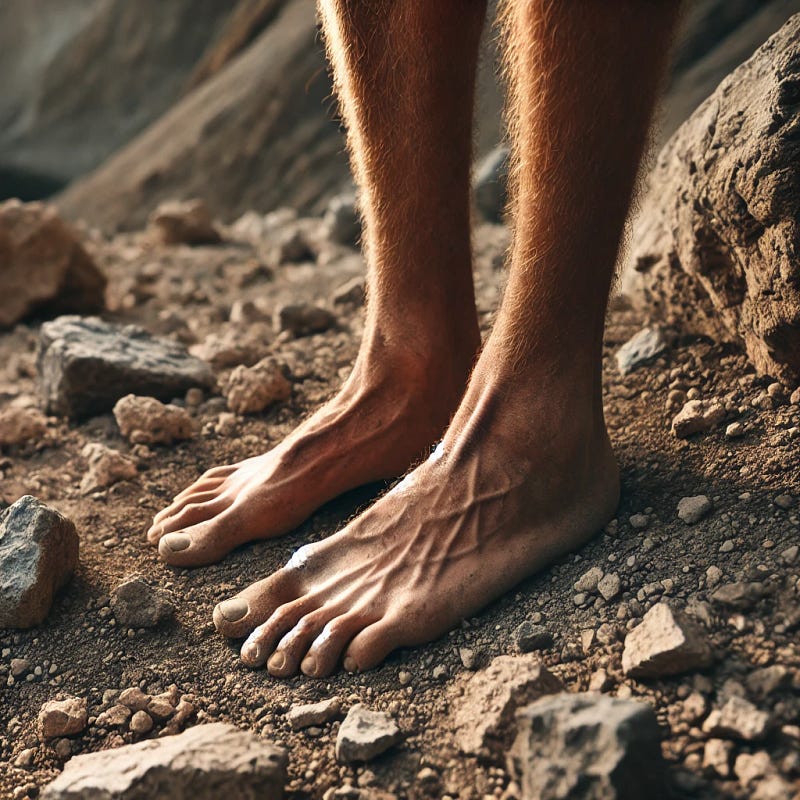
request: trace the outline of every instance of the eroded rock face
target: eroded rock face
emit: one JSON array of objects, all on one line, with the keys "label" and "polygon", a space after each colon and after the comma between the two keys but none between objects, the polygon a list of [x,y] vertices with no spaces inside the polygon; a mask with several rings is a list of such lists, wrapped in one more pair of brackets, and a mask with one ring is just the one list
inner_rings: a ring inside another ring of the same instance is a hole
[{"label": "eroded rock face", "polygon": [[519,780],[524,800],[566,800],[573,798],[603,798],[607,800],[639,800],[646,797],[655,799],[666,796],[666,771],[660,748],[659,726],[653,709],[646,703],[620,699],[592,693],[561,693],[538,700],[517,713],[518,733],[509,757],[511,770]]},{"label": "eroded rock face", "polygon": [[24,204],[15,199],[0,204],[0,328],[12,326],[31,312],[44,306],[58,314],[66,311],[93,312],[101,310],[104,305],[105,276],[86,251],[75,233],[62,220],[53,206],[41,203]]},{"label": "eroded rock face", "polygon": [[87,800],[91,798],[114,798],[118,800],[137,800],[148,797],[168,797],[177,800],[220,800],[280,800],[283,796],[287,758],[284,751],[252,734],[223,723],[195,726],[179,735],[141,742],[114,749],[77,756],[69,761],[61,775],[46,787],[42,794],[43,800]]},{"label": "eroded rock face", "polygon": [[800,15],[795,15],[747,61],[731,73],[679,129],[662,150],[650,182],[650,189],[635,227],[632,266],[625,277],[624,290],[637,305],[682,329],[728,340],[740,340],[757,369],[790,384],[800,379],[800,164]]},{"label": "eroded rock face", "polygon": [[48,614],[55,594],[70,578],[78,564],[79,542],[74,524],[60,513],[31,496],[25,495],[0,514],[0,628],[27,628],[40,624]]},{"label": "eroded rock face", "polygon": [[93,317],[64,316],[42,325],[38,360],[39,388],[42,400],[48,412],[72,417],[83,417],[110,410],[116,401],[129,393],[154,397],[167,400],[177,396],[183,396],[188,389],[196,386],[206,388],[215,384],[209,365],[188,354],[185,348],[171,341],[155,337],[135,326],[116,326]]}]

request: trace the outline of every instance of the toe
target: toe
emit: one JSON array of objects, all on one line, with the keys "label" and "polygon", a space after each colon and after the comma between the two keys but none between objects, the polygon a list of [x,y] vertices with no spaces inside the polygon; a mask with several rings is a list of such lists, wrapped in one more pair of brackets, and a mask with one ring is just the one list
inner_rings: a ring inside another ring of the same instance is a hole
[{"label": "toe", "polygon": [[343,662],[344,669],[349,672],[362,672],[370,669],[378,665],[395,649],[404,643],[398,626],[395,621],[388,618],[384,618],[365,628],[353,638],[345,652]]},{"label": "toe", "polygon": [[[271,674],[290,674],[289,665],[279,658],[272,660],[276,647],[286,634],[293,630],[304,616],[316,610],[318,601],[311,595],[305,595],[277,608],[264,623],[255,628],[243,645],[241,651],[242,661],[249,666],[259,667],[271,660],[270,669]],[[314,634],[308,633],[308,642],[313,640]],[[321,623],[318,630],[323,628]],[[304,631],[305,625],[300,632]]]},{"label": "toe", "polygon": [[[219,493],[215,491],[206,491],[200,493],[189,495],[182,501],[176,502],[156,515],[150,528],[147,533],[147,539],[152,544],[156,544],[159,538],[164,534],[209,518],[214,512],[205,516],[199,515],[190,511],[219,499]],[[177,518],[181,520],[179,524],[173,523]],[[188,516],[180,516],[189,510]]]},{"label": "toe", "polygon": [[225,496],[218,496],[213,494],[204,502],[199,499],[185,505],[172,516],[165,519],[160,523],[161,535],[184,529],[202,522],[208,521],[228,508],[232,503],[232,499]]},{"label": "toe", "polygon": [[323,606],[315,611],[302,617],[290,631],[284,635],[267,661],[267,669],[274,677],[287,677],[297,674],[301,663],[307,655],[310,646],[320,634],[326,624],[335,614],[335,609]]},{"label": "toe", "polygon": [[219,531],[218,518],[209,522],[205,522],[185,528],[175,532],[166,533],[158,540],[158,548],[159,556],[168,564],[178,567],[192,567],[210,564],[220,560],[231,547],[225,548],[222,544],[220,535],[214,535],[214,531]]},{"label": "toe", "polygon": [[336,617],[328,622],[311,645],[301,663],[301,671],[310,677],[325,677],[334,672],[349,641],[369,624],[363,617],[353,614]]},{"label": "toe", "polygon": [[218,604],[213,611],[213,621],[218,631],[229,638],[239,638],[247,635],[271,616],[278,607],[296,598],[296,584],[292,576],[285,570],[281,570],[269,577],[253,584],[237,595]]}]

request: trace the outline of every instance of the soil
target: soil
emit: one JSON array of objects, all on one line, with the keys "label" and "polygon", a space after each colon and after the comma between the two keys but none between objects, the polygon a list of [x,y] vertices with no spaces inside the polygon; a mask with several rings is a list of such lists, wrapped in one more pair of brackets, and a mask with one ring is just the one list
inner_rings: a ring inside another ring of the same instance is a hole
[{"label": "soil", "polygon": [[[91,240],[90,249],[109,274],[108,317],[193,342],[223,331],[287,362],[295,387],[290,401],[260,414],[236,418],[234,432],[214,430],[225,401],[213,396],[195,410],[198,432],[191,440],[170,446],[133,447],[141,468],[138,477],[84,497],[78,489],[86,464],[80,449],[95,440],[129,453],[110,413],[78,424],[52,419],[44,439],[5,451],[0,458],[2,502],[31,493],[74,519],[81,537],[80,566],[43,625],[29,631],[0,631],[0,797],[34,796],[63,766],[64,758],[158,735],[160,726],[144,736],[95,727],[105,691],[137,686],[156,694],[175,684],[197,707],[194,721],[226,720],[288,748],[288,798],[320,798],[328,789],[349,783],[410,798],[514,796],[502,756],[466,757],[456,748],[451,715],[465,669],[459,649],[473,649],[478,670],[496,656],[518,652],[514,631],[524,620],[542,624],[555,636],[541,657],[570,690],[585,690],[598,669],[608,672],[608,693],[644,699],[655,707],[664,732],[663,749],[680,797],[746,798],[752,793],[733,773],[725,779],[702,767],[701,717],[731,694],[742,693],[746,676],[758,667],[780,663],[793,671],[793,684],[754,702],[774,716],[773,732],[761,743],[735,743],[734,754],[765,750],[785,780],[798,782],[800,763],[792,727],[800,715],[799,562],[785,552],[800,539],[798,509],[775,504],[777,495],[800,495],[800,408],[752,370],[742,353],[709,340],[673,335],[666,354],[622,377],[613,353],[647,321],[615,300],[606,329],[604,394],[608,425],[622,467],[623,493],[617,517],[584,548],[534,577],[438,642],[393,654],[383,666],[367,674],[278,680],[238,662],[236,645],[216,633],[210,615],[215,603],[282,566],[300,544],[327,536],[388,487],[369,486],[327,505],[288,537],[242,547],[215,566],[189,570],[168,568],[143,538],[152,516],[200,473],[213,465],[241,460],[275,444],[338,387],[354,358],[362,328],[361,309],[337,305],[338,328],[296,340],[272,333],[270,324],[238,325],[226,321],[234,300],[258,300],[268,312],[287,300],[330,303],[334,289],[364,271],[360,258],[343,248],[313,263],[278,265],[271,241],[230,241],[215,247],[162,247],[141,234]],[[718,657],[704,673],[640,682],[623,676],[620,663],[624,635],[659,598],[674,602],[701,620]],[[342,766],[333,758],[338,721],[294,733],[284,717],[291,705],[335,697],[391,713],[403,731],[404,742],[365,766]],[[115,585],[136,572],[170,593],[177,609],[175,621],[151,630],[125,630],[117,624],[108,602]],[[0,402],[35,393],[36,321],[0,335]],[[476,234],[476,280],[482,323],[487,331],[502,291],[504,272],[497,268],[508,240],[504,228],[484,225]],[[668,395],[675,390],[725,403],[727,420],[710,432],[681,441],[671,434]],[[87,697],[91,722],[81,736],[43,745],[36,736],[36,716],[44,701],[65,696]],[[709,599],[716,583],[755,579],[764,589],[747,609],[725,609]],[[574,590],[576,580],[594,565],[620,574],[623,591],[610,601]],[[713,499],[714,513],[693,526],[679,520],[675,509],[681,497],[703,494]],[[29,675],[11,679],[11,658],[30,661]],[[725,426],[736,419],[745,424],[742,438],[726,439]],[[36,748],[29,766],[14,764],[26,748]],[[647,528],[633,528],[630,517],[644,514]],[[696,691],[706,699],[700,717],[695,710]]]}]

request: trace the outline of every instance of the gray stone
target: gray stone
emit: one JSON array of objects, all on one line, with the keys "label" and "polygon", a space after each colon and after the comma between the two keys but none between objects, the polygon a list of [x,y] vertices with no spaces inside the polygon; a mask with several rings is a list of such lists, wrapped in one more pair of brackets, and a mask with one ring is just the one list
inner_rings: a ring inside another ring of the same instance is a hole
[{"label": "gray stone", "polygon": [[111,606],[118,622],[125,627],[134,628],[153,628],[173,616],[174,608],[167,592],[159,587],[149,585],[142,577],[134,576],[128,578],[113,590],[111,596]]},{"label": "gray stone", "polygon": [[0,328],[10,327],[33,311],[64,312],[96,312],[103,309],[106,278],[83,247],[75,233],[64,223],[53,206],[40,203],[22,203],[18,200],[8,200],[0,205]]},{"label": "gray stone", "polygon": [[208,365],[188,354],[185,348],[171,341],[154,337],[142,329],[134,326],[116,326],[93,317],[64,316],[42,325],[38,360],[39,390],[47,412],[79,418],[108,411],[122,397],[128,394],[144,395],[166,400],[184,395],[188,389],[196,386],[210,389],[214,384],[214,378]]},{"label": "gray stone", "polygon": [[621,591],[621,581],[618,573],[608,573],[600,580],[597,586],[598,591],[605,601],[610,601],[616,597]]},{"label": "gray stone", "polygon": [[563,690],[562,682],[555,676],[534,656],[527,655],[513,656],[497,656],[487,668],[471,675],[458,686],[453,687],[452,691],[462,690],[462,695],[452,700],[453,714],[453,723],[456,733],[456,742],[464,753],[479,753],[485,748],[491,750],[502,750],[509,744],[514,735],[514,715],[518,708],[546,694]]},{"label": "gray stone", "polygon": [[702,630],[687,617],[663,601],[653,606],[645,615],[641,623],[627,634],[622,655],[622,666],[624,674],[638,678],[668,676],[708,666],[712,662],[713,654]]},{"label": "gray stone", "polygon": [[165,404],[153,397],[144,397],[128,394],[117,401],[113,408],[113,413],[122,435],[135,444],[168,444],[174,441],[191,438],[193,434],[193,420],[185,408],[171,404]]},{"label": "gray stone", "polygon": [[60,513],[27,494],[0,513],[0,628],[27,628],[40,624],[47,616],[56,592],[68,582],[78,564],[79,540],[74,524]]},{"label": "gray stone", "polygon": [[228,407],[237,414],[258,413],[272,404],[288,399],[291,394],[291,385],[285,376],[281,364],[273,358],[264,358],[252,367],[240,365],[231,372],[225,390]]},{"label": "gray stone", "polygon": [[711,596],[712,601],[720,605],[743,610],[750,608],[765,594],[765,588],[763,584],[758,582],[737,581],[719,586]]},{"label": "gray stone", "polygon": [[800,178],[800,118],[797,113],[800,79],[800,15],[795,15],[745,62],[727,76],[672,137],[659,155],[634,233],[631,255],[633,269],[625,275],[624,290],[638,307],[688,331],[743,343],[749,357],[759,371],[795,386],[800,375],[800,291],[797,266],[800,261],[800,242],[797,201]]},{"label": "gray stone", "polygon": [[699,495],[695,496],[682,497],[677,506],[677,515],[683,522],[689,525],[697,523],[706,516],[713,510],[713,505],[710,499],[704,495]]},{"label": "gray stone", "polygon": [[337,734],[335,753],[337,760],[344,763],[369,760],[383,753],[402,739],[401,731],[390,716],[382,712],[371,711],[361,704],[356,704],[350,709]]},{"label": "gray stone", "polygon": [[523,621],[516,629],[513,634],[515,643],[521,652],[526,653],[549,648],[553,645],[554,641],[553,634],[542,625],[537,625],[529,621]]},{"label": "gray stone", "polygon": [[474,185],[474,193],[475,203],[482,216],[489,222],[498,223],[502,221],[507,201],[507,188],[510,151],[504,147],[498,147],[485,156],[477,168]]},{"label": "gray stone", "polygon": [[523,800],[640,800],[647,797],[655,799],[667,797],[667,772],[660,748],[660,731],[654,711],[649,704],[591,693],[560,693],[539,700],[517,712],[518,734],[509,755],[509,771],[517,778]]},{"label": "gray stone", "polygon": [[769,728],[771,719],[768,712],[762,711],[745,699],[734,695],[728,699],[721,709],[714,709],[708,716],[703,724],[703,731],[713,737],[737,739],[747,741],[755,741],[764,738]]},{"label": "gray stone", "polygon": [[326,331],[336,324],[336,318],[334,314],[325,308],[304,303],[300,304],[285,305],[279,308],[275,315],[275,328],[280,332],[287,331],[297,338]]},{"label": "gray stone", "polygon": [[224,723],[194,726],[184,733],[74,757],[66,765],[62,774],[44,788],[41,800],[146,800],[160,798],[175,800],[278,800],[283,797],[287,759],[285,751],[251,734]]},{"label": "gray stone", "polygon": [[357,206],[356,199],[353,194],[334,196],[329,202],[323,217],[323,223],[325,231],[329,239],[336,243],[353,247],[357,244],[361,233],[361,221]]},{"label": "gray stone", "polygon": [[574,584],[574,589],[578,592],[587,593],[596,591],[599,583],[604,574],[602,569],[597,566],[593,566],[580,577]]},{"label": "gray stone", "polygon": [[295,731],[312,726],[322,725],[336,718],[341,710],[341,702],[337,696],[313,704],[293,705],[285,716],[291,727]]},{"label": "gray stone", "polygon": [[627,375],[638,367],[648,362],[666,350],[668,345],[663,328],[656,326],[642,329],[617,350],[616,358],[619,371],[623,375]]}]

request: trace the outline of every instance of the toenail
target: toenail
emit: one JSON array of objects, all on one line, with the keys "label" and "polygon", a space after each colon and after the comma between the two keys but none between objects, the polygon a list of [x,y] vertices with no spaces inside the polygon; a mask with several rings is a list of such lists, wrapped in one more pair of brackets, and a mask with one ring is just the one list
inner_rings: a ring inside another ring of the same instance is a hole
[{"label": "toenail", "polygon": [[235,622],[243,618],[249,612],[249,606],[245,600],[238,598],[234,598],[221,602],[217,607],[219,612],[224,619],[229,622]]},{"label": "toenail", "polygon": [[306,674],[312,676],[316,675],[317,670],[317,666],[315,658],[309,656],[304,659],[301,665],[302,671]]},{"label": "toenail", "polygon": [[346,672],[354,673],[358,671],[358,666],[354,658],[348,656],[344,659],[343,666]]},{"label": "toenail", "polygon": [[242,660],[246,663],[253,666],[260,666],[262,662],[262,651],[260,645],[254,642],[245,642],[240,653]]},{"label": "toenail", "polygon": [[191,545],[191,540],[189,536],[185,534],[169,534],[162,539],[168,549],[174,552],[178,552],[186,549]]},{"label": "toenail", "polygon": [[280,652],[275,652],[270,658],[268,662],[268,668],[271,670],[279,671],[284,668],[286,662],[286,658],[284,654]]}]

